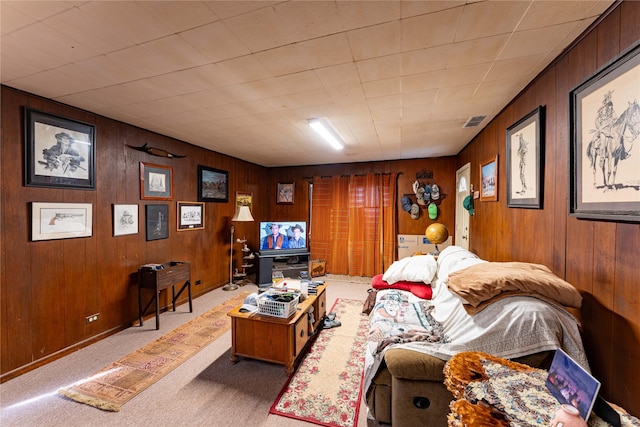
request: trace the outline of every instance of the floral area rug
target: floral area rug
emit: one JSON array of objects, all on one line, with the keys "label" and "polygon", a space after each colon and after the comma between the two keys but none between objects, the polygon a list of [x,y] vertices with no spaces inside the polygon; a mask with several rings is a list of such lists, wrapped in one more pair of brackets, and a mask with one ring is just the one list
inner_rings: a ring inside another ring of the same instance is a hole
[{"label": "floral area rug", "polygon": [[352,427],[357,424],[360,405],[365,355],[365,350],[368,327],[368,316],[362,314],[363,301],[338,299],[330,311],[336,313],[336,320],[341,321],[341,326],[321,330],[311,348],[270,409],[270,413],[325,426]]},{"label": "floral area rug", "polygon": [[76,401],[107,411],[119,411],[122,405],[163,377],[230,329],[231,322],[226,313],[243,302],[248,292],[239,294],[179,327],[158,339],[113,363],[91,376],[59,390],[59,394]]}]

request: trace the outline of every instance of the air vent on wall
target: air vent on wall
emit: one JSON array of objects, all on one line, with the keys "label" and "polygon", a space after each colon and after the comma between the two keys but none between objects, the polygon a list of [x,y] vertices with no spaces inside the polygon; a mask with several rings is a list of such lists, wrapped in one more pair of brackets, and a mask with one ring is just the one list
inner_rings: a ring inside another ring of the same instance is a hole
[{"label": "air vent on wall", "polygon": [[471,116],[463,126],[465,128],[478,126],[486,117],[487,116],[473,116],[472,118]]}]

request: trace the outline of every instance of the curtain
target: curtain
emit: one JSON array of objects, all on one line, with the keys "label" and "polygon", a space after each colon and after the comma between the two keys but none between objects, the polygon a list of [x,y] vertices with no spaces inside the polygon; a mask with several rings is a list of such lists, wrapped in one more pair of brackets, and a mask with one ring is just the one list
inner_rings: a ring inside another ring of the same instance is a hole
[{"label": "curtain", "polygon": [[372,174],[361,175],[326,177],[313,177],[311,225],[311,257],[327,260],[326,272],[334,274],[371,277],[385,271],[395,258],[396,240],[396,186],[397,173],[387,174]]}]

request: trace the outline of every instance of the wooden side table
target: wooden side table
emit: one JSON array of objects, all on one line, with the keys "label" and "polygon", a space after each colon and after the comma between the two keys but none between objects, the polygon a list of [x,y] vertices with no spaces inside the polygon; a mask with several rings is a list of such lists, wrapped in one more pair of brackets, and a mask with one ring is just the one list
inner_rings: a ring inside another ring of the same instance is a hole
[{"label": "wooden side table", "polygon": [[[307,348],[317,333],[326,313],[326,284],[317,287],[317,295],[311,295],[304,301],[298,304],[295,314],[286,319],[255,313],[246,313],[240,312],[241,306],[236,307],[228,313],[232,321],[232,347],[230,360],[235,364],[238,360],[238,356],[242,356],[284,365],[287,375],[292,375],[294,368],[294,363]],[[310,326],[308,312],[313,306],[314,323]]]},{"label": "wooden side table", "polygon": [[[172,288],[172,302],[173,312],[177,309],[175,303],[186,288],[188,292],[189,312],[192,312],[192,302],[190,272],[190,264],[187,262],[168,262],[161,265],[161,268],[157,269],[142,267],[138,270],[139,279],[138,284],[138,301],[140,326],[143,326],[143,317],[150,305],[155,301],[156,329],[159,329],[159,295],[160,291],[170,287]],[[142,289],[153,289],[153,295],[144,308],[142,308]],[[175,284],[182,285],[176,295],[175,288]]]}]

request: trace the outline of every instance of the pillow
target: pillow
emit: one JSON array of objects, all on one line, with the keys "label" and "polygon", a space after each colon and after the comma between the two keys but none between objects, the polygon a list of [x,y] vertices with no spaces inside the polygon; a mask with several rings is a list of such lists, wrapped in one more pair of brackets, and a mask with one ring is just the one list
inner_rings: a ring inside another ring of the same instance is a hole
[{"label": "pillow", "polygon": [[477,307],[482,303],[504,293],[514,293],[536,295],[548,298],[565,306],[579,308],[582,302],[582,297],[575,287],[554,274],[544,265],[519,262],[483,262],[449,274],[447,284],[448,288],[463,299],[468,304]]},{"label": "pillow", "polygon": [[411,292],[416,296],[423,299],[430,300],[432,297],[432,289],[430,285],[425,284],[422,282],[413,282],[401,281],[391,284],[383,280],[383,274],[378,274],[372,278],[371,286],[376,290],[387,289],[397,289]]},{"label": "pillow", "polygon": [[437,268],[437,263],[435,259],[432,255],[418,255],[404,258],[393,263],[385,272],[383,276],[383,280],[391,284],[401,281],[414,282],[422,282],[426,284],[430,284],[436,274]]},{"label": "pillow", "polygon": [[468,250],[458,246],[449,246],[442,251],[437,259],[438,269],[437,275],[439,279],[446,281],[449,275],[453,272],[481,262],[487,262],[481,259],[474,253]]}]

